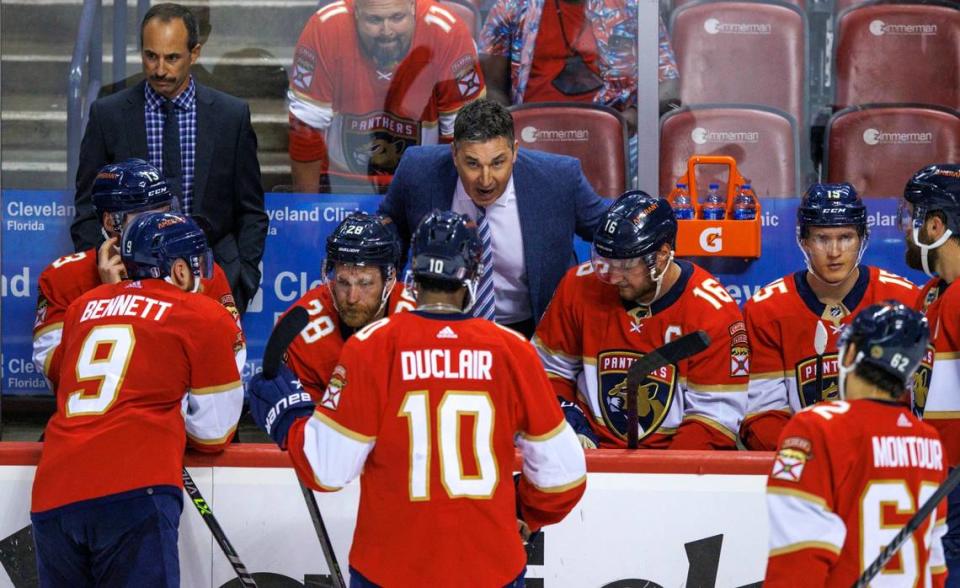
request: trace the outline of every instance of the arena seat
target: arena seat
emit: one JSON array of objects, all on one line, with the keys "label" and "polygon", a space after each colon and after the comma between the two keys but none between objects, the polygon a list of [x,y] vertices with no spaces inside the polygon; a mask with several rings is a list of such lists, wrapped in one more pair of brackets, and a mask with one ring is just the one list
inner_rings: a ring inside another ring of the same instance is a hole
[{"label": "arena seat", "polygon": [[[760,105],[704,105],[683,108],[663,116],[660,126],[660,155],[659,170],[661,195],[667,195],[678,178],[687,172],[687,159],[693,155],[728,155],[736,160],[740,173],[751,180],[756,193],[762,196],[785,197],[796,196],[800,191],[799,139],[796,121],[788,113]],[[705,194],[708,183],[715,181],[726,182],[726,167],[704,166],[698,167],[697,186]]]},{"label": "arena seat", "polygon": [[938,105],[956,109],[960,107],[960,6],[935,3],[913,4],[871,2],[854,6],[840,13],[837,19],[834,52],[835,107],[840,108],[861,104],[898,103],[912,102]]},{"label": "arena seat", "polygon": [[518,139],[521,146],[531,149],[572,156],[580,160],[585,175],[599,195],[614,198],[626,189],[628,173],[627,146],[627,129],[625,121],[620,113],[608,107],[593,104],[560,102],[525,103],[511,107]]},{"label": "arena seat", "polygon": [[[799,9],[804,10],[806,9],[806,0],[783,0],[786,2],[793,5],[797,6]],[[696,0],[673,0],[672,4],[672,8],[675,9],[680,7],[691,3]]]},{"label": "arena seat", "polygon": [[805,13],[795,5],[778,0],[761,1],[747,0],[695,0],[674,10],[671,19],[671,39],[680,73],[681,97],[683,104],[694,105],[704,103],[761,104],[785,111],[801,124],[805,124],[807,107],[806,67],[807,59],[807,21]]},{"label": "arena seat", "polygon": [[932,163],[960,161],[960,113],[952,109],[911,105],[870,105],[845,109],[832,116],[827,125],[825,155],[825,176],[829,182],[849,181],[864,197],[899,196],[911,175],[924,166]]},{"label": "arena seat", "polygon": [[454,16],[464,22],[471,33],[474,40],[478,39],[482,22],[479,10],[476,5],[468,0],[440,0],[441,6],[453,12]]}]

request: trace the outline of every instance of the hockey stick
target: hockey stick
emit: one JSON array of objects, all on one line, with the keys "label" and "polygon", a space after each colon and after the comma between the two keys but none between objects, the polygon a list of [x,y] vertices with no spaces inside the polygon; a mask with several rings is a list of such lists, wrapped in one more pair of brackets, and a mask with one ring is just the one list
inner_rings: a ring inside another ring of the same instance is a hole
[{"label": "hockey stick", "polygon": [[815,331],[814,346],[815,353],[817,354],[817,359],[815,376],[817,396],[817,401],[823,400],[823,356],[825,352],[828,336],[826,328],[821,320],[818,319],[817,326]]},{"label": "hockey stick", "polygon": [[[917,529],[931,514],[942,500],[960,483],[960,466],[953,469],[947,478],[937,489],[934,493],[908,521],[888,545],[883,548],[878,556],[863,572],[852,588],[864,588],[877,575],[903,544],[907,538],[914,533]],[[935,525],[935,519],[930,523]]]},{"label": "hockey stick", "polygon": [[[307,311],[301,307],[294,307],[276,324],[268,340],[265,350],[262,365],[264,378],[271,379],[276,377],[286,351],[289,346],[310,321]],[[326,529],[314,493],[296,476],[325,558],[330,573],[334,588],[346,588],[329,535]]]},{"label": "hockey stick", "polygon": [[627,372],[626,380],[628,417],[627,422],[627,446],[631,449],[637,449],[639,436],[638,401],[639,387],[644,378],[653,371],[701,352],[709,346],[710,342],[709,337],[703,329],[683,336],[664,345],[646,354],[631,364]]},{"label": "hockey stick", "polygon": [[211,532],[214,538],[225,555],[241,583],[245,587],[256,588],[257,585],[253,577],[248,571],[222,529],[210,508],[186,468],[182,468],[182,478],[185,490]]}]

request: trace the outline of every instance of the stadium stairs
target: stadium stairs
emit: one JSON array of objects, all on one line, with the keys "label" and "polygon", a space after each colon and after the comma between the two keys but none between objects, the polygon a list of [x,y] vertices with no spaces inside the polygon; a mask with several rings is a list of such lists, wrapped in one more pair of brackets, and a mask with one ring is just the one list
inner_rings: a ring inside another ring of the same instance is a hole
[{"label": "stadium stairs", "polygon": [[[67,178],[67,100],[68,72],[83,1],[79,0],[4,0],[0,6],[0,146],[1,157],[0,186],[6,189],[61,189],[73,186],[73,178]],[[193,73],[199,81],[248,100],[259,143],[259,153],[264,189],[290,183],[287,150],[285,103],[286,71],[290,66],[294,46],[304,23],[315,9],[317,0],[180,0],[202,18],[209,11],[210,34]],[[103,15],[103,89],[100,95],[141,79],[136,2],[129,2],[127,36],[125,40],[127,80],[112,80],[112,0],[104,0]]]}]

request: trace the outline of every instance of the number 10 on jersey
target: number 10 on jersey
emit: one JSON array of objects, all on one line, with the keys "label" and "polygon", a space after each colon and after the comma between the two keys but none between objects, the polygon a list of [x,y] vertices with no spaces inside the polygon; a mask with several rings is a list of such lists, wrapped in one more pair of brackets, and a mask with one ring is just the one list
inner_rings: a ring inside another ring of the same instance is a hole
[{"label": "number 10 on jersey", "polygon": [[[430,390],[409,391],[402,402],[398,416],[407,419],[410,445],[409,495],[412,502],[430,500],[430,477],[433,441],[436,436],[442,485],[450,498],[490,499],[497,485],[499,474],[493,447],[494,408],[490,396],[485,392],[461,391],[445,391],[438,405],[434,416],[430,414]],[[471,438],[476,474],[464,473],[464,457],[461,450],[461,428],[467,416],[474,417]]]}]

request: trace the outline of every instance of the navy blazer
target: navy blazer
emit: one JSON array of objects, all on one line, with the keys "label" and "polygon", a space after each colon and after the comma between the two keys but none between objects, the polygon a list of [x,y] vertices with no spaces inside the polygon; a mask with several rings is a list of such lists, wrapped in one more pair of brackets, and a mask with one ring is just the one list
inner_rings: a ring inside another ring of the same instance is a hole
[{"label": "navy blazer", "polygon": [[[197,136],[192,204],[192,215],[205,221],[216,260],[223,268],[235,297],[238,309],[242,312],[259,287],[260,277],[259,263],[262,258],[268,223],[257,155],[257,138],[251,125],[249,107],[240,99],[196,83],[197,114]],[[135,157],[148,160],[144,107],[144,82],[98,100],[92,104],[80,151],[75,198],[76,215],[70,230],[75,248],[80,251],[98,246],[103,239],[92,205],[91,192],[97,171],[104,165]]]},{"label": "navy blazer", "polygon": [[[592,242],[596,226],[610,203],[597,195],[583,174],[579,160],[575,158],[520,148],[512,171],[524,248],[524,260],[534,322],[539,321],[565,272],[573,263],[573,234]],[[408,250],[412,233],[424,217],[433,209],[450,210],[458,179],[450,145],[433,145],[406,148],[379,211],[393,218],[401,237],[403,252]]]}]

